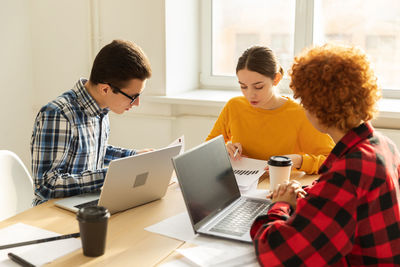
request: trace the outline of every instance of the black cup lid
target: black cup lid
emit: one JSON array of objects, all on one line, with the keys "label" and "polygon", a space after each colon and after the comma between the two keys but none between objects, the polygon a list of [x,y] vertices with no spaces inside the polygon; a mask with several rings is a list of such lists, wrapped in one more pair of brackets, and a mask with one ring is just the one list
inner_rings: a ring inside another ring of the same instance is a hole
[{"label": "black cup lid", "polygon": [[81,220],[86,220],[91,221],[110,217],[110,215],[109,210],[102,206],[89,206],[91,207],[86,207],[79,209],[79,211],[77,213],[77,218]]},{"label": "black cup lid", "polygon": [[272,156],[268,161],[268,165],[275,166],[291,166],[292,164],[292,162],[290,158],[285,156]]}]

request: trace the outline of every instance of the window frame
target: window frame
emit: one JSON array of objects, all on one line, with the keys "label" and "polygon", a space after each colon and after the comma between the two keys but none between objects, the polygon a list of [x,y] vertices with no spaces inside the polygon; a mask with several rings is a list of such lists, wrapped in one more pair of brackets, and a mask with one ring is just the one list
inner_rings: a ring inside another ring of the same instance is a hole
[{"label": "window frame", "polygon": [[[239,90],[237,79],[235,76],[212,75],[212,1],[214,0],[200,0],[201,22],[201,52],[201,70],[200,74],[199,87],[202,88],[224,90]],[[295,13],[294,46],[294,56],[300,53],[304,47],[309,47],[313,45],[314,37],[313,29],[314,17],[314,5],[319,3],[317,2],[321,0],[296,0]],[[388,89],[382,88],[383,97],[400,99],[400,87],[395,89]],[[280,83],[280,92],[284,94],[291,94],[289,87],[290,78],[286,76]]]}]

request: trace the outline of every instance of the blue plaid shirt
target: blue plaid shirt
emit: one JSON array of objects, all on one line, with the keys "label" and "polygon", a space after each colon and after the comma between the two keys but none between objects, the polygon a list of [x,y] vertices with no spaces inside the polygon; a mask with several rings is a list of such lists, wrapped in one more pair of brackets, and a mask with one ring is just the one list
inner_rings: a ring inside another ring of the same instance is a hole
[{"label": "blue plaid shirt", "polygon": [[53,198],[61,198],[98,190],[103,184],[108,165],[111,160],[133,155],[136,151],[112,146],[107,144],[110,131],[108,113],[108,109],[101,109],[85,88],[86,79],[79,79],[74,88],[66,92],[53,101],[42,107],[37,116],[34,125],[31,142],[32,170],[34,180],[36,197],[33,202],[34,206]]}]

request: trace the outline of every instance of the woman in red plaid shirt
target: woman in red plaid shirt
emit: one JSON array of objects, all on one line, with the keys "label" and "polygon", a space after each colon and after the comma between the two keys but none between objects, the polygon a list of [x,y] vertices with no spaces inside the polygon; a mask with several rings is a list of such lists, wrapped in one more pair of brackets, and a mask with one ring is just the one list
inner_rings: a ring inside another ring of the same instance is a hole
[{"label": "woman in red plaid shirt", "polygon": [[375,76],[366,55],[357,48],[343,46],[326,45],[313,48],[296,58],[290,74],[292,79],[290,86],[294,93],[294,98],[299,98],[306,111],[308,119],[318,130],[331,136],[336,144],[333,150],[319,170],[320,178],[303,190],[295,180],[280,186],[272,194],[272,204],[266,215],[258,217],[251,228],[251,232],[260,264],[266,266],[400,266],[400,198],[399,183],[400,161],[399,153],[393,142],[374,130],[369,121],[373,118],[376,112],[376,105],[381,93]]}]

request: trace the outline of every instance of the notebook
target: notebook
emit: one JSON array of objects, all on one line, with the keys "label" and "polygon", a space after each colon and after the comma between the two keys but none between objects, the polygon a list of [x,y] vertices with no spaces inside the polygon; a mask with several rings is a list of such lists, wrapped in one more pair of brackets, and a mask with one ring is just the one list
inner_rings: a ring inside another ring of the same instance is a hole
[{"label": "notebook", "polygon": [[109,166],[101,192],[100,191],[65,198],[54,203],[57,206],[75,212],[81,208],[87,206],[99,205],[107,208],[111,214],[141,205],[162,198],[165,194],[171,179],[173,168],[171,162],[171,158],[179,154],[182,144],[172,146],[141,154],[131,156],[111,161]]},{"label": "notebook", "polygon": [[224,140],[221,135],[180,155],[176,156],[172,159],[175,170],[186,206],[195,233],[205,234],[219,237],[247,242],[251,242],[250,232],[250,228],[255,218],[259,215],[265,213],[271,200],[263,199],[258,199],[241,196],[237,182],[226,149]]}]

